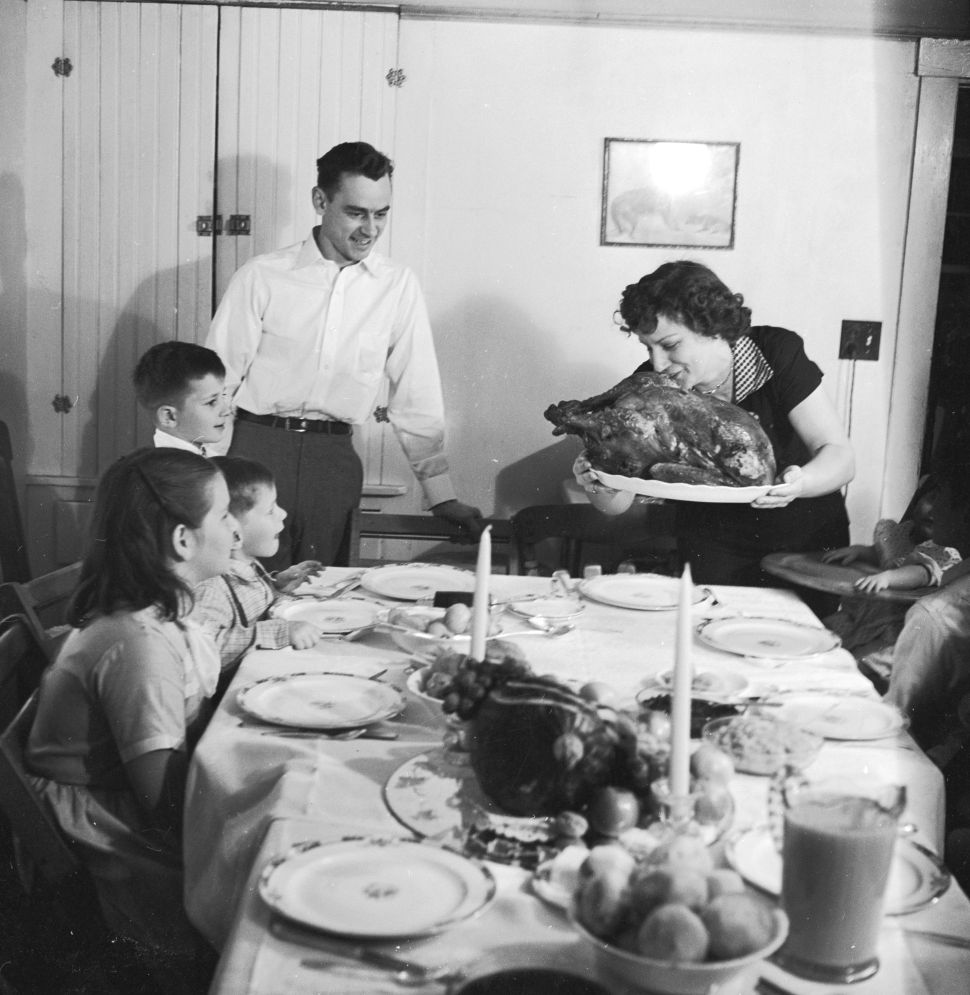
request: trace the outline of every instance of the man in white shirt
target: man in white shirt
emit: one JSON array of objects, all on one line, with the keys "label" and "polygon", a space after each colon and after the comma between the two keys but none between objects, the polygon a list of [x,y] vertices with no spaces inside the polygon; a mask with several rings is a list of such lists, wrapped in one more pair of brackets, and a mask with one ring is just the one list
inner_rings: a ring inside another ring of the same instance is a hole
[{"label": "man in white shirt", "polygon": [[474,537],[480,530],[480,511],[457,500],[444,451],[444,409],[439,375],[426,305],[412,270],[372,251],[385,226],[391,203],[392,161],[365,142],[339,144],[318,160],[318,183],[311,196],[321,223],[304,242],[250,259],[234,275],[213,320],[206,344],[218,353],[227,367],[227,388],[234,390],[235,426],[231,452],[264,463],[274,473],[281,506],[289,512],[279,554],[268,566],[279,568],[310,558],[327,564],[347,561],[350,517],[360,500],[363,471],[351,441],[352,426],[372,418],[384,375],[390,384],[387,414],[433,514],[455,521]]}]

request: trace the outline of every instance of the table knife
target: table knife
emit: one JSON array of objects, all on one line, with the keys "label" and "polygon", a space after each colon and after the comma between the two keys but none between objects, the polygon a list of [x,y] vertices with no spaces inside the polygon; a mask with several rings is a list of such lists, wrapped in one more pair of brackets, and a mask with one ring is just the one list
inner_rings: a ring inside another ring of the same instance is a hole
[{"label": "table knife", "polygon": [[329,594],[321,596],[316,596],[317,601],[325,601],[334,599],[360,586],[362,582],[362,578],[358,576],[343,582],[336,586]]},{"label": "table knife", "polygon": [[412,975],[433,973],[422,966],[351,941],[340,939],[303,929],[275,919],[270,926],[271,933],[279,939],[371,965],[390,971],[397,972],[403,971]]}]

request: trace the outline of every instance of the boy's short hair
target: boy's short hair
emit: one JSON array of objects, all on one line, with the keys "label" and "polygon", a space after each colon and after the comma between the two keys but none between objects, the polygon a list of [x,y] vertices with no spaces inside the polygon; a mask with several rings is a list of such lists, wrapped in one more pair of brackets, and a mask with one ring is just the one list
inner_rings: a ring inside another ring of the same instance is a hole
[{"label": "boy's short hair", "polygon": [[257,501],[257,488],[275,486],[275,480],[271,471],[264,465],[256,461],[240,457],[216,456],[211,459],[220,469],[225,477],[230,498],[229,512],[237,517],[251,510]]},{"label": "boy's short hair", "polygon": [[194,343],[173,340],[159,343],[149,349],[141,356],[134,370],[133,378],[137,399],[142,406],[151,411],[163,404],[180,405],[191,389],[191,383],[211,374],[224,379],[226,374],[225,366],[217,354],[212,350]]}]

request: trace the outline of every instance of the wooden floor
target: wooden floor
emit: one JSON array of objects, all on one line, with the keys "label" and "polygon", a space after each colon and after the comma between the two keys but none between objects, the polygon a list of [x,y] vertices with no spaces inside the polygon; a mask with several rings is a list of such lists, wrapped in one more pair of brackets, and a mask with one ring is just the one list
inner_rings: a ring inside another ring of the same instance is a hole
[{"label": "wooden floor", "polygon": [[14,870],[9,835],[0,825],[0,995],[169,995],[168,991],[151,977],[142,960],[125,941],[109,936],[105,929],[96,924],[84,923],[68,925],[69,911],[61,912],[50,896],[38,891],[28,897],[24,892]]}]

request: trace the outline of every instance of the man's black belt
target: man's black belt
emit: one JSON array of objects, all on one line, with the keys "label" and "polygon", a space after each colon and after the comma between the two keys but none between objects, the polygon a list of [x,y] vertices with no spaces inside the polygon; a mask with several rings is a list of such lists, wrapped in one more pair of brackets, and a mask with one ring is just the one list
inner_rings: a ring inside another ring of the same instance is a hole
[{"label": "man's black belt", "polygon": [[292,417],[288,416],[284,417],[272,415],[260,415],[252,413],[244,409],[236,409],[235,415],[238,420],[245,421],[298,433],[319,433],[337,435],[347,435],[352,434],[352,426],[347,422]]}]

